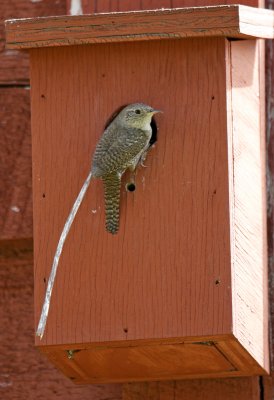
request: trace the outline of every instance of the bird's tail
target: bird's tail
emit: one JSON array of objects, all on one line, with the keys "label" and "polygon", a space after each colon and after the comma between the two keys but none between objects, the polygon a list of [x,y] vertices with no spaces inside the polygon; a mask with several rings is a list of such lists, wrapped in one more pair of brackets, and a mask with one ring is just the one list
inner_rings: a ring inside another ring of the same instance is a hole
[{"label": "bird's tail", "polygon": [[105,197],[106,227],[107,231],[113,234],[117,233],[119,228],[119,215],[120,197],[121,177],[119,173],[113,171],[113,173],[106,175],[102,178],[104,185]]}]

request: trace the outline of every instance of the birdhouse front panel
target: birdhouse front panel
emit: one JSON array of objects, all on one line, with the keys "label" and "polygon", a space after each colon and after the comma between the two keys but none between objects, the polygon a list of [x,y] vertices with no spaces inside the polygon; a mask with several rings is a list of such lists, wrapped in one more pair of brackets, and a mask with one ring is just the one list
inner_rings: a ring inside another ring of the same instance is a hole
[{"label": "birdhouse front panel", "polygon": [[111,114],[123,105],[135,102],[144,102],[164,112],[156,116],[157,140],[145,161],[146,167],[138,167],[136,189],[133,193],[125,191],[128,176],[123,179],[120,210],[121,222],[118,234],[112,235],[105,231],[105,221],[103,186],[100,180],[93,181],[81,206],[63,249],[53,293],[45,335],[41,344],[88,343],[145,339],[159,339],[231,333],[231,307],[230,258],[226,94],[226,61],[227,43],[225,39],[210,38],[148,43],[93,45],[31,50],[34,205],[35,231],[35,272],[36,323],[40,314],[48,276],[61,231],[75,199],[91,167],[91,161],[95,146]]}]

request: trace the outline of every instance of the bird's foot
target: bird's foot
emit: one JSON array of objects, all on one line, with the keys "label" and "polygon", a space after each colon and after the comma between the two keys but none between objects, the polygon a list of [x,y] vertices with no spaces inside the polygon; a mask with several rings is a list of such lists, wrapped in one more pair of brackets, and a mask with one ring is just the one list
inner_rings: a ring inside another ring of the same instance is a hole
[{"label": "bird's foot", "polygon": [[148,166],[143,163],[145,162],[148,151],[145,151],[142,155],[139,162],[142,167],[147,168]]}]

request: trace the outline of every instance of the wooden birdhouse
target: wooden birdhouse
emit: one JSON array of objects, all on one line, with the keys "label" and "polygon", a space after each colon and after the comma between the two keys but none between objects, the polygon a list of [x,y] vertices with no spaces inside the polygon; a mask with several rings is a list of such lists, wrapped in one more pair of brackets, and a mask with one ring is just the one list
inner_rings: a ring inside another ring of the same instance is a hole
[{"label": "wooden birdhouse", "polygon": [[146,160],[147,168],[138,167],[135,192],[126,191],[127,175],[123,180],[120,209],[120,230],[116,236],[105,232],[103,186],[100,180],[92,181],[63,248],[53,290],[45,333],[42,339],[36,338],[36,346],[68,377],[77,383],[125,382],[129,381],[237,376],[263,374],[268,371],[268,347],[264,120],[263,43],[262,38],[273,38],[273,11],[235,5],[89,15],[12,20],[6,22],[7,47],[28,50],[30,55],[33,171],[35,311],[36,327],[40,316],[52,263],[60,235],[70,210],[91,167],[92,154],[110,116],[123,105],[141,101],[164,112],[156,116],[157,139]]}]

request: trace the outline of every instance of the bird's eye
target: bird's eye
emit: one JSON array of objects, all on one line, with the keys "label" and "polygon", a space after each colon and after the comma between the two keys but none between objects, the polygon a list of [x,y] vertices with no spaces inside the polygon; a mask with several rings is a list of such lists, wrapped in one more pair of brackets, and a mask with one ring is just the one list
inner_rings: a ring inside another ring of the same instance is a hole
[{"label": "bird's eye", "polygon": [[141,113],[140,109],[136,109],[135,112],[137,114],[141,114]]}]

